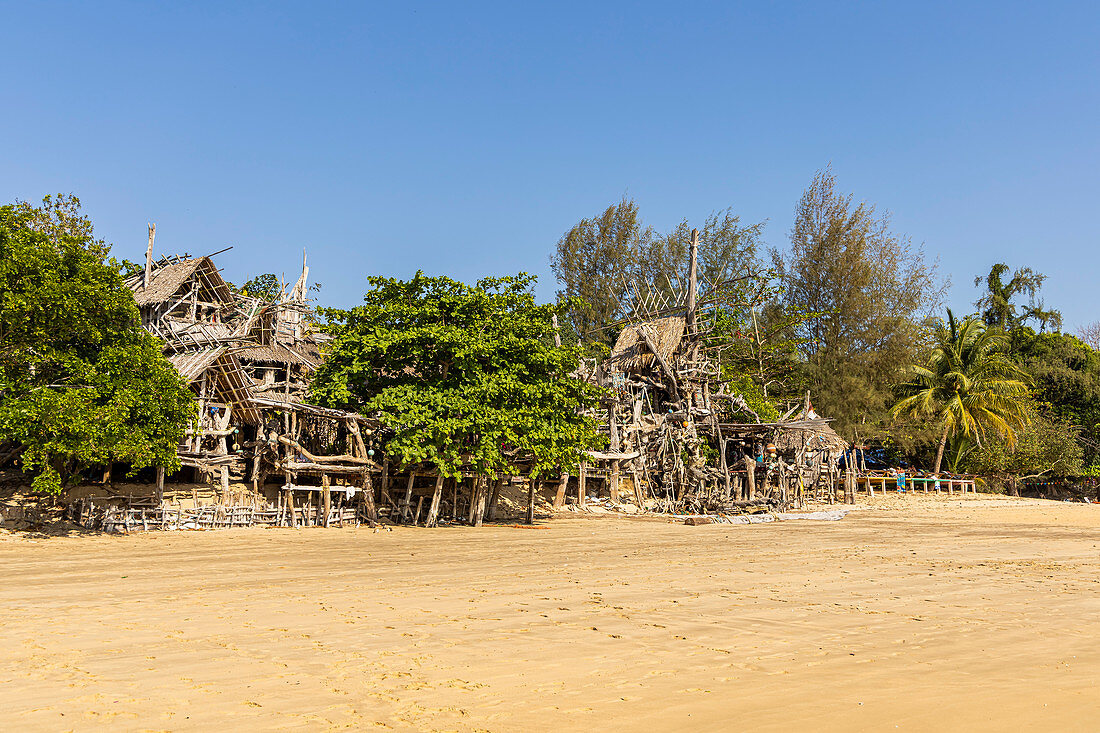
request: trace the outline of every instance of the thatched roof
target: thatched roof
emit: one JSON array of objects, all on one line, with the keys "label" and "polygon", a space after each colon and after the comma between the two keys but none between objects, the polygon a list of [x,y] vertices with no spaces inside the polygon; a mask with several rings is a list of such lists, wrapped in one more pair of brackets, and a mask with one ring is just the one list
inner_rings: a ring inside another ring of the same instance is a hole
[{"label": "thatched roof", "polygon": [[144,273],[130,277],[125,283],[130,287],[139,306],[162,303],[174,298],[185,285],[197,274],[203,287],[203,299],[225,303],[232,302],[234,295],[208,256],[194,259],[186,259],[161,265],[152,270],[149,283],[143,284]]},{"label": "thatched roof", "polygon": [[839,453],[848,449],[849,445],[839,434],[823,421],[812,421],[819,424],[809,427],[780,424],[776,431],[774,443],[780,453],[792,453],[803,450],[808,447],[819,450],[827,449],[831,452]]},{"label": "thatched roof", "polygon": [[654,361],[653,353],[648,347],[642,333],[642,328],[647,330],[651,339],[664,359],[669,362],[679,347],[686,329],[686,319],[682,316],[670,316],[626,327],[620,334],[612,350],[609,362],[612,367],[624,372],[650,368]]},{"label": "thatched roof", "polygon": [[303,348],[311,345],[304,343],[291,348],[280,344],[265,345],[246,347],[236,352],[241,361],[250,363],[263,362],[273,362],[283,364],[301,364],[314,369],[319,365],[321,360],[315,346],[313,349]]},{"label": "thatched roof", "polygon": [[215,380],[215,386],[227,402],[232,403],[238,415],[247,422],[254,425],[260,423],[260,414],[252,403],[252,381],[244,372],[240,362],[235,355],[223,346],[171,354],[167,357],[169,361],[189,383],[195,383],[205,373]]},{"label": "thatched roof", "polygon": [[208,367],[218,359],[227,349],[223,346],[214,346],[191,351],[187,351],[168,355],[167,359],[189,383],[197,380]]}]

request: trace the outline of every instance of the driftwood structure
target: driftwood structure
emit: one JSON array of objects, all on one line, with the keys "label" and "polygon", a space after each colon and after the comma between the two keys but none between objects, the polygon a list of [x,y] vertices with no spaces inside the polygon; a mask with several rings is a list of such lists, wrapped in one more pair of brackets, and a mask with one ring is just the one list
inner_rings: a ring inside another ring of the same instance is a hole
[{"label": "driftwood structure", "polygon": [[328,526],[381,520],[433,526],[443,521],[479,523],[492,518],[505,494],[521,494],[518,510],[532,522],[541,481],[522,475],[441,477],[433,465],[394,466],[381,455],[383,426],[374,418],[306,403],[310,378],[320,364],[324,336],[309,329],[308,272],[304,259],[299,280],[270,299],[256,298],[239,292],[223,279],[211,256],[152,257],[155,227],[150,227],[145,269],[126,280],[139,306],[143,326],[161,340],[166,357],[196,394],[197,413],[177,451],[184,469],[168,478],[159,470],[153,492],[139,496],[86,497],[72,502],[69,513],[82,524],[110,531],[157,529],[198,529],[253,525]]},{"label": "driftwood structure", "polygon": [[321,336],[308,328],[308,269],[304,260],[298,281],[267,300],[240,293],[223,279],[211,256],[171,256],[153,260],[154,225],[150,227],[145,269],[126,280],[138,304],[143,326],[161,340],[166,357],[196,393],[197,413],[177,451],[184,470],[173,479],[199,484],[216,482],[220,488],[207,504],[193,488],[189,502],[171,490],[166,502],[166,476],[159,470],[154,495],[128,499],[124,502],[86,500],[72,510],[83,523],[104,528],[186,528],[268,524],[302,526],[378,520],[373,476],[382,471],[367,443],[379,423],[361,415],[312,405],[305,401],[310,377],[320,363]]},{"label": "driftwood structure", "polygon": [[[621,331],[607,360],[582,364],[579,375],[605,388],[603,401],[593,415],[607,436],[607,450],[591,452],[576,472],[538,478],[522,475],[444,477],[431,465],[394,466],[380,453],[386,428],[374,418],[306,403],[310,377],[322,361],[323,336],[309,329],[308,272],[304,259],[299,280],[267,299],[243,295],[223,279],[211,256],[152,257],[155,228],[151,226],[144,270],[126,280],[138,304],[143,325],[163,342],[164,354],[196,393],[197,415],[177,450],[184,469],[175,478],[158,473],[153,495],[119,500],[86,499],[73,506],[73,515],[85,524],[110,530],[206,528],[249,525],[314,526],[387,520],[432,526],[446,520],[477,525],[493,517],[506,494],[528,522],[534,520],[537,496],[548,491],[554,508],[589,509],[592,502],[633,510],[686,514],[780,510],[800,505],[809,493],[830,501],[854,499],[855,478],[840,475],[837,461],[847,446],[808,403],[774,423],[765,423],[723,382],[701,314],[721,303],[720,284],[710,284],[700,300],[696,272],[697,233],[692,236],[690,280],[680,296],[649,296]],[[188,483],[218,486],[210,496],[171,490]]]},{"label": "driftwood structure", "polygon": [[[722,305],[722,283],[709,283],[698,299],[697,258],[698,234],[693,231],[688,282],[680,294],[637,296],[634,320],[624,325],[606,361],[588,366],[585,376],[606,389],[606,398],[595,416],[608,439],[608,451],[590,453],[591,462],[581,466],[575,485],[576,505],[583,508],[589,501],[595,479],[598,497],[617,503],[628,500],[643,509],[683,514],[744,511],[800,506],[809,493],[830,501],[838,501],[837,484],[841,484],[840,500],[854,501],[854,481],[840,475],[838,461],[848,445],[811,408],[808,395],[800,412],[773,423],[763,423],[739,394],[732,393],[722,379],[704,316],[706,309]],[[563,491],[556,496],[555,506],[563,506],[569,495]]]}]

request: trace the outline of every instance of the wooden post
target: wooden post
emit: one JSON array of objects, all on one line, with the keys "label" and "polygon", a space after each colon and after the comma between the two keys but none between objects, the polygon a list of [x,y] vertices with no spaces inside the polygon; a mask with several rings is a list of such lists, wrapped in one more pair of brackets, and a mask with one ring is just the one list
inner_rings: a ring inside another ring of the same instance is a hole
[{"label": "wooden post", "polygon": [[331,500],[330,477],[326,474],[322,474],[321,478],[323,509],[324,514],[322,524],[325,528],[329,527],[329,521],[331,509]]},{"label": "wooden post", "polygon": [[378,514],[374,496],[374,490],[369,471],[363,470],[362,477],[363,497],[367,507],[367,514],[368,518],[372,523],[378,521]]},{"label": "wooden post", "polygon": [[389,474],[390,464],[387,458],[383,463],[382,473],[380,487],[380,497],[379,495],[380,506],[386,506],[392,503],[389,496]]},{"label": "wooden post", "polygon": [[[297,513],[295,508],[293,490],[289,488],[285,490],[286,502],[288,508],[290,519],[290,526],[297,528],[298,524]],[[287,482],[289,485],[289,474]]]},{"label": "wooden post", "polygon": [[[528,496],[526,514],[526,523],[530,525],[534,523],[535,494],[536,492],[536,480],[529,478],[528,485]],[[541,484],[541,480],[539,480],[539,484]]]},{"label": "wooden post", "polygon": [[[612,453],[620,453],[620,443],[617,414],[614,403],[609,409],[610,447]],[[609,492],[610,498],[612,502],[617,504],[619,501],[619,481],[620,463],[618,459],[611,461],[611,472]]]},{"label": "wooden post", "polygon": [[222,496],[223,502],[227,499],[229,490],[229,470],[228,466],[222,466],[220,469],[220,485],[222,492]]},{"label": "wooden post", "polygon": [[698,229],[692,229],[691,234],[689,271],[689,279],[687,297],[687,334],[689,339],[693,339],[697,333],[696,293],[697,289],[698,245]]},{"label": "wooden post", "polygon": [[720,447],[720,469],[724,479],[724,492],[723,496],[724,502],[729,502],[731,495],[731,479],[726,455],[727,447],[727,440],[721,437],[719,441]]},{"label": "wooden post", "polygon": [[787,468],[782,458],[779,458],[777,466],[777,481],[780,499],[780,507],[786,511],[788,500],[788,483]]},{"label": "wooden post", "polygon": [[748,500],[754,499],[756,494],[755,483],[755,476],[756,460],[751,456],[745,456],[744,461],[746,472],[746,477]]},{"label": "wooden post", "polygon": [[152,256],[156,227],[156,223],[149,223],[148,228],[148,244],[146,254],[146,260],[143,281],[143,289],[148,287],[151,278],[152,262]]},{"label": "wooden post", "polygon": [[586,488],[587,468],[586,463],[581,462],[579,471],[578,490],[578,506],[584,508],[586,501]]},{"label": "wooden post", "polygon": [[558,510],[563,506],[569,478],[569,473],[562,473],[559,482],[556,494],[554,499],[553,506],[554,510]]},{"label": "wooden post", "polygon": [[412,491],[417,473],[411,470],[408,480],[404,500],[401,509],[401,517],[402,521],[406,521],[406,518],[410,511],[411,507],[411,501]]},{"label": "wooden post", "polygon": [[425,526],[428,527],[435,527],[438,523],[438,517],[441,500],[444,481],[444,477],[441,473],[436,480],[431,503]]}]

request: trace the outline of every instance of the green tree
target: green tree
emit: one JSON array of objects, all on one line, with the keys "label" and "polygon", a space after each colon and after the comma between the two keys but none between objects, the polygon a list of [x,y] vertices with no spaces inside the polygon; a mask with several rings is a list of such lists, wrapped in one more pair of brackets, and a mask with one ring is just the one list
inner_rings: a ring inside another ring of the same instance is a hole
[{"label": "green tree", "polygon": [[803,351],[803,379],[814,388],[814,403],[820,413],[836,419],[835,429],[850,437],[859,429],[864,439],[879,424],[884,424],[892,397],[889,387],[899,369],[913,360],[922,347],[924,319],[940,304],[946,285],[938,279],[935,264],[926,263],[921,249],[891,230],[889,214],[877,215],[875,207],[865,202],[854,203],[852,195],[839,192],[831,168],[818,172],[799,202],[787,252],[773,251],[773,259],[783,290],[782,299],[789,312],[809,315],[793,328]]},{"label": "green tree", "polygon": [[1029,326],[1019,326],[1010,331],[1011,354],[1020,366],[1032,376],[1036,399],[1046,405],[1045,414],[1051,418],[1073,428],[1078,441],[1083,444],[1085,463],[1090,466],[1100,465],[1100,354],[1072,335],[1055,332],[1036,334]]},{"label": "green tree", "polygon": [[[569,312],[570,325],[582,340],[610,346],[626,321],[637,315],[653,312],[666,305],[682,307],[689,282],[690,250],[692,225],[685,219],[665,235],[643,225],[636,202],[625,198],[596,217],[582,220],[560,239],[550,263],[560,285],[559,299],[577,298],[578,306]],[[698,229],[698,296],[720,300],[725,306],[758,304],[763,277],[758,254],[764,223],[743,224],[730,208],[710,214]]]},{"label": "green tree", "polygon": [[[719,297],[725,303],[735,302],[739,305],[760,304],[757,292],[767,278],[760,263],[758,254],[765,223],[745,224],[729,208],[708,216],[696,230],[698,234],[697,262],[697,294],[700,298]],[[645,288],[655,289],[667,298],[684,295],[689,285],[690,249],[693,225],[685,218],[667,234],[652,236],[636,256],[638,264],[634,276],[642,290],[627,294],[627,303],[633,306],[633,298],[645,298]]]},{"label": "green tree", "polygon": [[238,290],[242,295],[267,301],[275,300],[280,295],[282,290],[277,276],[270,273],[266,273],[253,277],[241,285]]},{"label": "green tree", "polygon": [[0,207],[0,439],[21,448],[24,470],[37,473],[32,484],[37,491],[57,493],[85,467],[116,461],[127,462],[135,469],[155,465],[178,469],[176,448],[194,411],[193,397],[180,376],[163,357],[158,341],[142,329],[133,295],[124,285],[117,266],[104,262],[108,246],[93,238],[90,223],[79,215],[79,202],[70,197],[62,207],[49,198],[41,209],[22,204]]},{"label": "green tree", "polygon": [[535,278],[528,275],[484,279],[472,287],[445,277],[427,277],[419,273],[410,281],[373,277],[363,305],[349,310],[322,310],[332,340],[311,386],[317,404],[378,415],[393,432],[384,446],[389,456],[406,465],[427,461],[449,476],[466,469],[485,475],[497,470],[518,471],[517,464],[525,464],[536,473],[576,465],[585,451],[601,444],[592,419],[581,415],[582,408],[593,406],[600,390],[572,376],[580,357],[580,347],[553,347],[551,317],[573,304],[536,305],[530,290]]},{"label": "green tree", "polygon": [[[985,290],[975,303],[987,325],[1002,328],[1007,331],[1033,320],[1039,324],[1041,332],[1049,326],[1056,331],[1061,329],[1062,317],[1058,310],[1047,310],[1037,296],[1046,276],[1027,267],[1016,270],[1008,282],[1004,282],[1004,276],[1010,269],[1004,262],[993,265],[988,275],[975,277],[974,286],[985,285]],[[1026,293],[1030,301],[1018,311],[1013,299]]]},{"label": "green tree", "polygon": [[1076,429],[1049,413],[1049,406],[1030,402],[1026,406],[1028,417],[1028,430],[1020,432],[1019,439],[1012,443],[997,437],[975,446],[963,461],[969,471],[990,477],[1009,487],[1012,494],[1018,494],[1019,481],[1046,475],[1075,476],[1083,469],[1081,448]]},{"label": "green tree", "polygon": [[559,300],[573,304],[568,313],[571,327],[582,341],[611,345],[618,333],[612,326],[627,316],[626,302],[629,282],[637,277],[642,256],[651,247],[655,234],[651,228],[642,226],[636,202],[625,197],[617,204],[612,205],[595,217],[582,219],[561,237],[551,258],[551,267],[561,287],[558,293]]},{"label": "green tree", "polygon": [[979,319],[969,316],[959,323],[949,309],[946,322],[940,322],[935,329],[935,341],[926,365],[914,365],[909,368],[911,379],[898,387],[902,397],[890,410],[894,416],[908,415],[933,417],[942,428],[933,471],[939,473],[948,436],[961,434],[973,438],[980,444],[989,429],[1003,437],[1010,449],[1016,438],[1015,430],[1028,423],[1028,376],[1007,355],[1008,340],[1002,331],[989,328]]}]

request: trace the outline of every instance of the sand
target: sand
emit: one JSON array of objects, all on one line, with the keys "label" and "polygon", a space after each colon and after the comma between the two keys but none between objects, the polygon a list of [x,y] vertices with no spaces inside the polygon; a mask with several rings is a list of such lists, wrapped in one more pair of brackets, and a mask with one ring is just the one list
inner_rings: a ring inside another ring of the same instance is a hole
[{"label": "sand", "polygon": [[883,499],[836,522],[690,526],[630,517],[568,517],[527,528],[268,529],[37,538],[24,534],[0,533],[0,725],[7,730],[397,729],[422,730],[1097,730],[1100,721],[1100,507],[1039,501],[911,497]]}]

